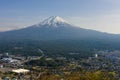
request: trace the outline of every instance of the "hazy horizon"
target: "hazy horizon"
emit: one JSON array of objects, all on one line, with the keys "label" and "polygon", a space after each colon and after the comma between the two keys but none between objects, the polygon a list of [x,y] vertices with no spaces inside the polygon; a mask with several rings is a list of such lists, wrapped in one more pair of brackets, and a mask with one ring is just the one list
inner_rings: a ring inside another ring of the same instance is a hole
[{"label": "hazy horizon", "polygon": [[71,23],[82,28],[91,29],[104,32],[112,33],[116,34],[120,34],[120,27],[119,29],[120,23],[120,8],[119,10],[120,4],[119,6],[120,2],[119,0],[114,1],[112,0],[60,0],[58,1],[54,0],[48,1],[50,0],[19,0],[21,1],[15,0],[0,0],[0,31],[10,30],[15,29],[26,27],[31,25],[36,24],[47,18],[51,16],[59,16]]}]

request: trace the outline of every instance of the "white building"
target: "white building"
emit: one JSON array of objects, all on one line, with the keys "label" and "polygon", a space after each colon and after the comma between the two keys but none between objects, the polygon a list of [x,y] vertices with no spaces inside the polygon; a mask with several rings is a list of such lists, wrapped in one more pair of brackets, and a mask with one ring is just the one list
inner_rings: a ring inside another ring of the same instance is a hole
[{"label": "white building", "polygon": [[98,54],[95,54],[95,58],[98,58]]}]

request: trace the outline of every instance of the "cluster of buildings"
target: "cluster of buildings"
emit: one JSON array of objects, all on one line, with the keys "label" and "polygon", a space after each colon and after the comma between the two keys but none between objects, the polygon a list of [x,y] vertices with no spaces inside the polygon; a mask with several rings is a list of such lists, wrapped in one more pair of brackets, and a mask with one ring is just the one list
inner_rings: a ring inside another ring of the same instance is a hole
[{"label": "cluster of buildings", "polygon": [[7,63],[16,64],[20,63],[20,60],[13,58],[11,56],[10,57],[8,53],[4,53],[6,54],[1,54],[0,57],[0,62],[1,64],[4,63],[2,64]]},{"label": "cluster of buildings", "polygon": [[[29,70],[22,68],[22,63],[24,60],[23,57],[15,57],[17,56],[10,55],[7,53],[3,54],[0,54],[0,72],[5,73],[12,72],[18,74],[25,74],[30,72],[30,70]],[[15,77],[13,78],[11,78],[7,76],[4,77],[0,76],[1,77],[0,80],[23,80],[23,76],[22,78],[21,75],[19,79]],[[22,60],[23,60],[23,61],[22,61]]]}]

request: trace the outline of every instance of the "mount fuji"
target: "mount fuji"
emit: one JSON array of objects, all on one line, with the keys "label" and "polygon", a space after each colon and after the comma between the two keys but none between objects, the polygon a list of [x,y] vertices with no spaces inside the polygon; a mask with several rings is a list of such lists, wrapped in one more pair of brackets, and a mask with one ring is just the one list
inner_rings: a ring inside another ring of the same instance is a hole
[{"label": "mount fuji", "polygon": [[75,26],[66,21],[60,17],[58,16],[53,16],[51,17],[50,17],[39,23],[22,29],[9,31],[3,32],[0,33],[0,40],[62,40],[66,39],[70,40],[74,40],[78,39],[79,40],[87,39],[91,40],[89,39],[95,40],[93,39],[104,40],[111,40],[115,39],[114,40],[118,39],[120,40],[119,36],[117,36],[113,34],[104,33],[93,30],[85,29]]}]

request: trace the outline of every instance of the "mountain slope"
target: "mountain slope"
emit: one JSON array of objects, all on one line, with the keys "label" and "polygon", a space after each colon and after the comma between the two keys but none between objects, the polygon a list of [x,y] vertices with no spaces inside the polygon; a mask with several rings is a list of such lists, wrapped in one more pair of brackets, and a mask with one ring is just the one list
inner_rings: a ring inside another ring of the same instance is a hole
[{"label": "mountain slope", "polygon": [[30,26],[29,27],[17,30],[9,31],[0,33],[0,39],[3,40],[26,40],[24,39],[29,40],[52,40],[67,39],[74,39],[72,40],[77,39],[112,39],[110,40],[114,39],[118,39],[120,38],[112,34],[110,34],[99,32],[92,30],[85,29],[74,26],[68,23],[68,22],[57,16],[53,16],[49,18],[38,24]]},{"label": "mountain slope", "polygon": [[[36,50],[40,48],[40,49],[44,50],[45,54],[47,55],[56,57],[57,56],[64,56],[69,58],[72,57],[77,58],[81,57],[85,57],[92,56],[94,53],[94,49],[103,50],[120,50],[120,35],[111,34],[100,32],[93,30],[84,29],[79,27],[77,27],[69,23],[61,18],[57,16],[53,16],[49,18],[38,24],[33,25],[26,28],[4,32],[1,32],[0,35],[0,53],[7,52],[14,54],[20,54],[28,56],[29,55],[40,55],[40,53]],[[71,51],[73,53],[81,53],[77,55],[70,55]],[[17,49],[16,51],[15,47],[19,47],[23,49]]]}]

